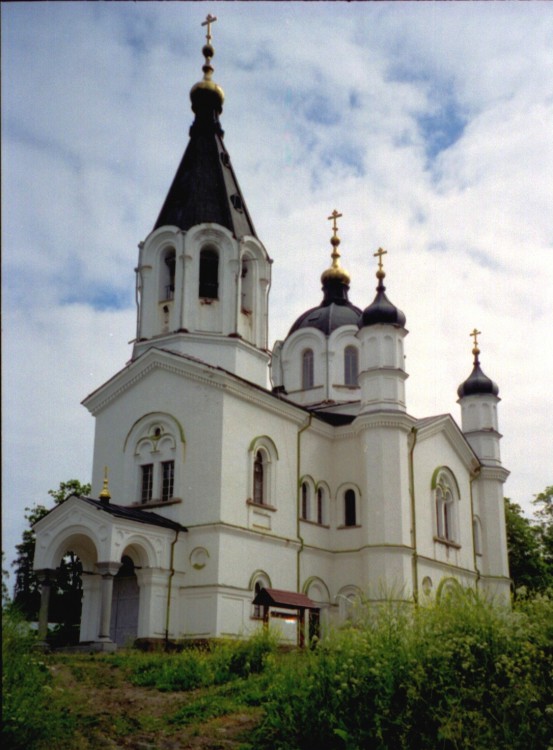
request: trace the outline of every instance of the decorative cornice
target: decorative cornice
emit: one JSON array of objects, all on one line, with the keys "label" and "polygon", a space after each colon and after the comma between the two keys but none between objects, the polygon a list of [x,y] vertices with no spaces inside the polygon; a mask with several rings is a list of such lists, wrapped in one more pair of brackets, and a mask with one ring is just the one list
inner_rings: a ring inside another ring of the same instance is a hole
[{"label": "decorative cornice", "polygon": [[505,468],[501,466],[490,466],[482,463],[478,479],[493,480],[497,480],[502,482],[506,481],[510,474],[510,471]]},{"label": "decorative cornice", "polygon": [[130,389],[150,372],[159,369],[210,387],[223,391],[291,420],[299,424],[305,421],[305,409],[277,398],[268,391],[263,390],[246,381],[242,381],[224,370],[187,356],[162,349],[151,348],[118,373],[110,380],[81,402],[95,416],[126,391]]},{"label": "decorative cornice", "polygon": [[379,411],[368,413],[364,412],[357,416],[351,425],[352,433],[357,434],[365,429],[382,428],[392,428],[401,429],[408,434],[416,424],[416,420],[404,412],[388,411]]},{"label": "decorative cornice", "polygon": [[450,414],[445,414],[431,421],[423,423],[421,426],[417,427],[417,444],[440,433],[444,433],[449,439],[452,446],[461,460],[470,468],[472,467],[474,460],[478,461],[476,454],[468,442],[465,436],[454,419]]}]

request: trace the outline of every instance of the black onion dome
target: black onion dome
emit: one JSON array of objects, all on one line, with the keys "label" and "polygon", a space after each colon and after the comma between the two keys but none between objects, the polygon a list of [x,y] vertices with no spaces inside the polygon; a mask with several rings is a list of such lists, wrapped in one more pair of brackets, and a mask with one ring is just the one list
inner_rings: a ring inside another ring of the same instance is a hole
[{"label": "black onion dome", "polygon": [[459,387],[457,391],[459,398],[467,396],[482,394],[490,394],[496,396],[499,394],[499,389],[496,383],[486,376],[481,369],[477,353],[475,356],[474,367],[472,372],[468,379],[463,382]]},{"label": "black onion dome", "polygon": [[406,322],[406,318],[405,314],[391,303],[384,292],[386,288],[383,284],[384,273],[379,271],[377,275],[379,279],[379,283],[377,287],[377,293],[374,300],[363,312],[360,327],[366,327],[378,324],[387,324],[399,327],[404,327]]},{"label": "black onion dome", "polygon": [[315,328],[328,336],[336,329],[346,325],[352,325],[359,326],[362,312],[349,301],[348,296],[349,285],[345,283],[345,278],[329,278],[323,275],[323,287],[324,297],[320,305],[310,309],[301,315],[292,326],[287,336],[289,336],[298,330],[306,328]]}]

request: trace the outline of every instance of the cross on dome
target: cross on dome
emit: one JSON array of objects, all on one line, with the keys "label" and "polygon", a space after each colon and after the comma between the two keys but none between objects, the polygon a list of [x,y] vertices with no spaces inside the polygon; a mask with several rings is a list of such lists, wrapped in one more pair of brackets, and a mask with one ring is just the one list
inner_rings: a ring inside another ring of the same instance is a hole
[{"label": "cross on dome", "polygon": [[383,271],[383,267],[382,258],[384,254],[387,254],[387,251],[379,248],[377,252],[373,254],[373,257],[378,257],[378,268],[377,277],[382,278],[385,276],[385,272]]},{"label": "cross on dome", "polygon": [[332,220],[333,221],[333,225],[332,229],[335,237],[337,234],[338,229],[336,221],[337,219],[343,216],[341,213],[339,213],[335,208],[332,213],[328,218],[328,220]]},{"label": "cross on dome", "polygon": [[212,37],[211,32],[211,24],[217,21],[217,17],[207,14],[205,21],[200,25],[207,26],[206,35],[206,39],[208,46],[211,42]]},{"label": "cross on dome", "polygon": [[472,353],[475,358],[475,364],[477,363],[480,350],[478,346],[478,341],[477,339],[478,335],[481,335],[481,332],[474,328],[472,332],[468,335],[473,338],[474,342]]},{"label": "cross on dome", "polygon": [[349,274],[340,265],[339,260],[341,256],[338,250],[341,241],[337,234],[338,232],[337,219],[343,216],[335,208],[331,214],[327,219],[333,222],[332,227],[333,234],[330,240],[332,247],[331,260],[332,258],[331,267],[322,273],[321,280],[323,284],[332,279],[349,285],[350,279]]}]

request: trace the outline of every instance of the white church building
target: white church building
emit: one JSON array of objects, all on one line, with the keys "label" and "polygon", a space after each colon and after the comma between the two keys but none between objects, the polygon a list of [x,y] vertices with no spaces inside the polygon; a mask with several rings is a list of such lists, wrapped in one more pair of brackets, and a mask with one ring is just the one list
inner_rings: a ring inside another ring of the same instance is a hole
[{"label": "white church building", "polygon": [[406,316],[387,298],[382,249],[375,253],[376,293],[371,303],[358,308],[348,299],[350,278],[339,262],[338,212],[334,211],[329,268],[322,273],[322,302],[293,321],[286,339],[268,348],[268,301],[272,261],[256,233],[224,142],[220,121],[224,94],[212,80],[210,19],[202,78],[190,91],[194,117],[189,142],[153,230],[140,245],[136,271],[137,329],[131,361],[82,402],[96,419],[92,482],[94,497],[70,497],[36,524],[35,568],[42,583],[41,628],[47,623],[50,585],[66,552],[73,551],[83,564],[81,642],[108,649],[134,641],[172,641],[246,635],[269,621],[291,639],[304,621],[312,629],[343,622],[355,612],[356,602],[393,598],[417,602],[455,584],[506,597],[510,589],[502,489],[508,473],[500,461],[496,384],[481,371],[476,333],[472,374],[458,387],[461,426],[448,414],[416,418],[409,413],[405,392]]}]

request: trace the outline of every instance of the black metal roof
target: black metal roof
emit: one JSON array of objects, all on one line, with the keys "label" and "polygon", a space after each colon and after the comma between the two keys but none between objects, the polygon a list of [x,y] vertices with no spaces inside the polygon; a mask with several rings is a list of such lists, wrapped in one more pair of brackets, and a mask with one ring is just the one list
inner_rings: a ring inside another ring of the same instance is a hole
[{"label": "black metal roof", "polygon": [[224,132],[218,119],[222,104],[220,99],[209,92],[196,91],[193,100],[195,119],[190,129],[190,139],[153,230],[169,225],[185,230],[202,223],[211,222],[227,227],[237,238],[248,235],[257,237],[256,233],[223,141]]},{"label": "black metal roof", "polygon": [[309,309],[297,319],[290,329],[288,336],[300,329],[307,328],[314,328],[319,330],[327,336],[340,327],[347,325],[359,326],[361,318],[361,310],[352,304],[348,298],[349,286],[342,281],[335,279],[323,280],[323,299],[319,306]]},{"label": "black metal roof", "polygon": [[110,502],[106,502],[85,496],[73,496],[111,515],[116,517],[160,527],[173,529],[177,531],[188,531],[185,527],[178,523],[153,512],[147,511],[141,509],[116,505]]},{"label": "black metal roof", "polygon": [[362,312],[362,321],[359,327],[365,327],[378,324],[387,324],[404,327],[406,322],[406,315],[394,305],[388,298],[385,293],[386,288],[383,283],[382,277],[379,277],[379,283],[377,287],[377,293],[373,302]]},{"label": "black metal roof", "polygon": [[473,370],[468,379],[463,382],[459,387],[457,391],[459,398],[472,395],[483,394],[491,394],[498,397],[499,391],[497,384],[484,374],[480,367],[477,355],[475,358]]}]

